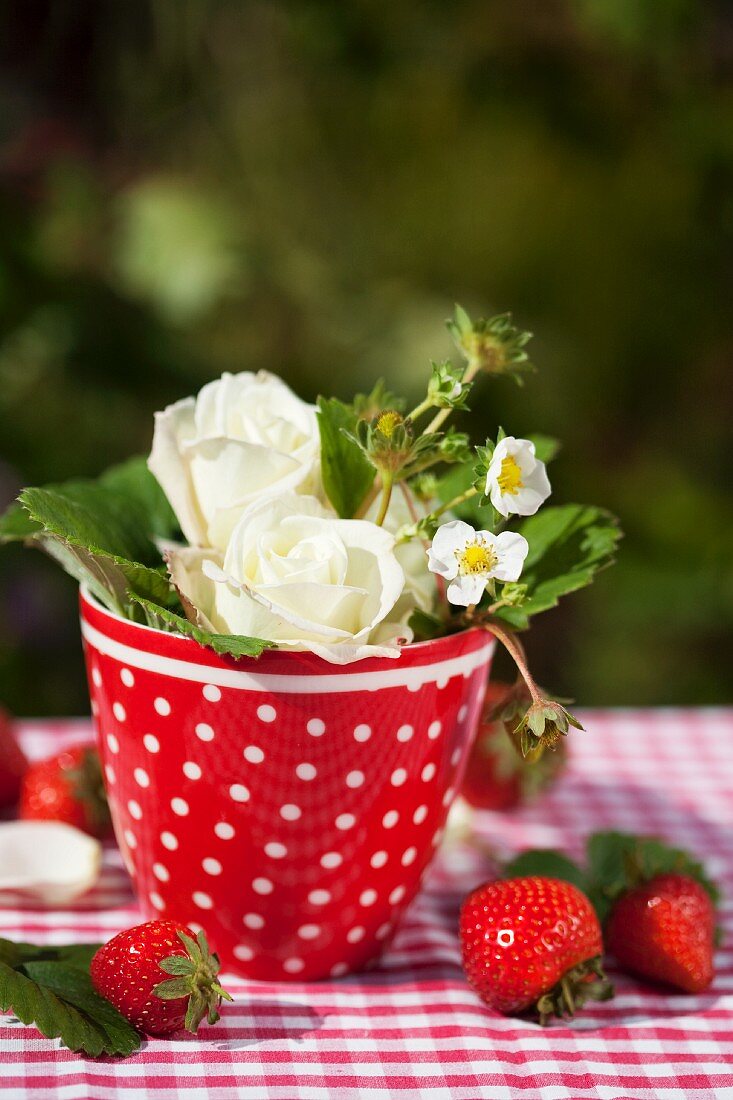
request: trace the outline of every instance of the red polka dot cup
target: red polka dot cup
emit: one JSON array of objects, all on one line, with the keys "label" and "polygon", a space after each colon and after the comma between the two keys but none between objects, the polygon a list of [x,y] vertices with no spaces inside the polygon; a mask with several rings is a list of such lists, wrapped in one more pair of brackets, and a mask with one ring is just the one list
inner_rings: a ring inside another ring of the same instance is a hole
[{"label": "red polka dot cup", "polygon": [[90,691],[116,836],[143,910],[150,916],[161,915],[204,927],[225,966],[255,979],[314,979],[359,970],[380,955],[415,893],[441,837],[448,810],[458,788],[482,704],[494,641],[478,629],[406,647],[398,659],[371,659],[337,667],[312,654],[266,651],[258,660],[222,658],[192,640],[129,622],[106,610],[82,590],[81,617]]}]

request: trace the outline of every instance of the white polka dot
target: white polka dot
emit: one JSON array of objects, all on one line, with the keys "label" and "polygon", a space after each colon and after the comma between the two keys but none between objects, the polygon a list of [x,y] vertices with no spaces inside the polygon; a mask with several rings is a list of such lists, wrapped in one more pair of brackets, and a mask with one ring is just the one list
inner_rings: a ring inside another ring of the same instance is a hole
[{"label": "white polka dot", "polygon": [[407,771],[403,768],[398,768],[391,774],[391,784],[396,787],[404,784],[407,778]]},{"label": "white polka dot", "polygon": [[373,889],[366,889],[360,896],[360,902],[362,906],[369,906],[373,905],[377,898],[377,891]]},{"label": "white polka dot", "polygon": [[189,812],[189,805],[185,800],[179,797],[171,799],[171,808],[176,815],[181,816],[187,816]]},{"label": "white polka dot", "polygon": [[324,905],[329,903],[331,899],[331,895],[329,891],[322,889],[315,889],[310,892],[308,896],[309,902],[314,905]]},{"label": "white polka dot", "polygon": [[463,722],[467,715],[468,711],[468,707],[465,703],[459,709],[457,717],[459,722]]},{"label": "white polka dot", "polygon": [[220,861],[212,857],[206,857],[202,862],[203,870],[208,874],[214,876],[220,875],[222,872],[222,865]]},{"label": "white polka dot", "polygon": [[127,668],[123,668],[120,672],[120,678],[123,684],[128,687],[133,687],[135,682],[134,676],[132,672]]},{"label": "white polka dot", "polygon": [[366,724],[358,724],[354,730],[354,738],[359,742],[366,742],[371,736],[372,732],[370,726]]},{"label": "white polka dot", "polygon": [[439,828],[434,835],[432,843],[436,848],[440,844],[443,838],[444,830]]},{"label": "white polka dot", "polygon": [[327,852],[320,859],[321,866],[327,869],[331,869],[339,867],[343,861],[343,856],[337,852]]},{"label": "white polka dot", "polygon": [[406,742],[410,740],[414,733],[414,728],[410,725],[402,725],[397,732],[397,739],[401,742]]},{"label": "white polka dot", "polygon": [[300,807],[294,804],[285,804],[280,809],[280,814],[283,819],[289,821],[297,821],[302,815],[302,811]]},{"label": "white polka dot", "polygon": [[399,819],[399,813],[395,810],[390,810],[383,816],[382,823],[385,828],[390,829],[396,825]]},{"label": "white polka dot", "polygon": [[401,862],[403,866],[408,866],[413,863],[417,855],[417,850],[413,845],[405,850],[401,858]]},{"label": "white polka dot", "polygon": [[158,739],[152,734],[149,733],[144,735],[143,742],[144,747],[152,754],[158,753],[160,749],[160,744]]},{"label": "white polka dot", "polygon": [[224,822],[219,822],[214,827],[214,832],[220,839],[227,840],[232,839],[235,834],[235,829],[231,824]]},{"label": "white polka dot", "polygon": [[448,788],[444,794],[442,800],[443,806],[448,806],[452,801],[454,797],[455,792],[453,788]]},{"label": "white polka dot", "polygon": [[370,863],[373,868],[381,868],[388,862],[388,853],[384,850],[379,850],[374,853],[370,859]]},{"label": "white polka dot", "polygon": [[203,930],[203,926],[199,923],[193,920],[188,920],[188,926],[194,933],[196,935]]},{"label": "white polka dot", "polygon": [[428,737],[432,740],[436,739],[440,734],[442,730],[442,723],[437,720],[432,722],[428,728]]},{"label": "white polka dot", "polygon": [[203,687],[202,692],[205,699],[211,702],[218,702],[221,698],[221,690],[215,685],[208,684]]},{"label": "white polka dot", "polygon": [[243,923],[249,928],[255,930],[263,928],[265,923],[264,917],[257,913],[247,913],[243,918]]},{"label": "white polka dot", "polygon": [[427,782],[433,779],[436,773],[436,767],[435,763],[430,762],[422,769],[421,776],[423,781]]},{"label": "white polka dot", "polygon": [[137,846],[137,840],[134,833],[129,829],[124,830],[124,838],[129,848],[134,850]]},{"label": "white polka dot", "polygon": [[332,967],[330,971],[330,975],[334,977],[339,977],[347,973],[348,969],[348,964],[343,962],[339,962]]},{"label": "white polka dot", "polygon": [[171,705],[169,701],[163,697],[156,697],[153,704],[155,711],[162,716],[168,716],[171,712]]},{"label": "white polka dot", "polygon": [[205,742],[213,740],[215,735],[212,727],[205,723],[198,723],[195,727],[195,732],[199,739]]},{"label": "white polka dot", "polygon": [[101,687],[102,683],[102,678],[99,669],[95,666],[92,670],[91,674],[93,683],[97,688]]},{"label": "white polka dot", "polygon": [[363,785],[365,778],[364,773],[358,770],[354,770],[347,774],[346,779],[346,785],[350,788],[355,789]]},{"label": "white polka dot", "polygon": [[320,718],[312,718],[307,723],[306,729],[309,734],[316,737],[323,735],[326,729],[325,724]]},{"label": "white polka dot", "polygon": [[364,937],[366,933],[366,929],[361,926],[354,926],[347,933],[346,938],[348,942],[354,944],[360,942]]},{"label": "white polka dot", "polygon": [[355,815],[348,813],[343,813],[338,816],[335,821],[336,827],[340,830],[348,830],[355,824],[356,820]]},{"label": "white polka dot", "polygon": [[175,835],[168,831],[161,832],[160,838],[161,842],[165,848],[172,851],[178,849],[178,840]]},{"label": "white polka dot", "polygon": [[130,814],[134,819],[139,820],[143,817],[143,812],[138,802],[134,800],[130,800],[128,803],[128,810]]},{"label": "white polka dot", "polygon": [[237,944],[233,949],[233,953],[236,958],[242,961],[250,961],[254,956],[254,951],[248,946],[244,944]]},{"label": "white polka dot", "polygon": [[161,911],[165,908],[165,903],[161,896],[156,892],[154,891],[149,894],[149,899],[152,905],[156,910]]},{"label": "white polka dot", "polygon": [[281,843],[277,842],[269,842],[264,847],[265,854],[274,859],[281,859],[287,857],[287,847]]},{"label": "white polka dot", "polygon": [[243,754],[245,759],[252,764],[259,764],[264,760],[265,755],[262,749],[258,746],[250,745],[245,748]]},{"label": "white polka dot", "polygon": [[297,777],[305,781],[309,781],[315,778],[317,774],[317,770],[311,763],[301,763],[295,768]]},{"label": "white polka dot", "polygon": [[170,873],[166,867],[160,863],[156,862],[152,866],[153,873],[160,881],[165,882],[169,881],[170,877]]},{"label": "white polka dot", "polygon": [[298,930],[298,934],[302,939],[309,940],[317,938],[320,934],[321,930],[320,926],[315,924],[304,924]]},{"label": "white polka dot", "polygon": [[252,881],[252,887],[255,892],[261,895],[269,895],[274,889],[273,883],[268,879],[263,877],[259,877]]},{"label": "white polka dot", "polygon": [[93,699],[90,699],[90,704],[91,714],[95,717],[98,715],[99,709],[97,702]]},{"label": "white polka dot", "polygon": [[113,712],[116,719],[120,722],[124,722],[126,718],[126,711],[123,705],[118,702],[113,702]]},{"label": "white polka dot", "polygon": [[119,753],[119,742],[117,738],[114,734],[110,733],[106,738],[108,747],[111,753],[115,754]]},{"label": "white polka dot", "polygon": [[110,784],[114,784],[116,781],[116,777],[115,772],[113,768],[110,764],[106,764],[104,769],[107,780]]},{"label": "white polka dot", "polygon": [[462,754],[462,749],[460,745],[454,751],[451,756],[450,761],[451,766],[455,767],[458,763],[460,759]]},{"label": "white polka dot", "polygon": [[376,930],[375,934],[375,938],[381,940],[385,938],[389,935],[392,930],[392,925],[388,922],[383,924]]},{"label": "white polka dot", "polygon": [[197,907],[203,909],[212,909],[214,904],[212,898],[204,892],[200,891],[195,891],[192,896],[192,900]]},{"label": "white polka dot", "polygon": [[249,800],[250,794],[248,789],[243,784],[233,784],[229,789],[230,798],[237,802],[245,802]]},{"label": "white polka dot", "polygon": [[147,772],[142,768],[139,767],[134,769],[133,775],[136,782],[143,788],[147,788],[150,784],[150,779]]},{"label": "white polka dot", "polygon": [[292,974],[301,972],[305,966],[303,959],[296,957],[287,958],[283,963],[283,969],[287,972]]},{"label": "white polka dot", "polygon": [[424,822],[428,814],[428,806],[423,804],[416,809],[413,815],[413,822],[416,824],[420,824]]},{"label": "white polka dot", "polygon": [[274,722],[277,716],[277,713],[274,707],[268,704],[263,704],[258,707],[257,712],[257,717],[262,721],[268,723]]},{"label": "white polka dot", "polygon": [[405,885],[400,885],[391,892],[389,896],[389,900],[390,904],[397,904],[404,898],[406,891]]},{"label": "white polka dot", "polygon": [[198,764],[192,761],[185,761],[182,767],[182,771],[186,777],[192,780],[197,780],[201,778],[202,774],[202,769]]}]

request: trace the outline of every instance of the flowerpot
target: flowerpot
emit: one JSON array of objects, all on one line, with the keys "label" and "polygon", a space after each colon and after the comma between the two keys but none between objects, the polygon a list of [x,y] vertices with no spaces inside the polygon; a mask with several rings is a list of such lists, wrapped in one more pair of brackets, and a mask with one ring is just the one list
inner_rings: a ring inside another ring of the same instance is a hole
[{"label": "flowerpot", "polygon": [[398,659],[372,659],[337,667],[310,653],[267,651],[257,660],[221,657],[190,639],[134,624],[106,610],[82,590],[81,619],[91,698],[116,836],[144,912],[204,927],[226,967],[255,979],[313,979],[358,970],[380,955],[415,893],[437,845],[466,760],[482,704],[494,641],[479,629],[405,647]]}]

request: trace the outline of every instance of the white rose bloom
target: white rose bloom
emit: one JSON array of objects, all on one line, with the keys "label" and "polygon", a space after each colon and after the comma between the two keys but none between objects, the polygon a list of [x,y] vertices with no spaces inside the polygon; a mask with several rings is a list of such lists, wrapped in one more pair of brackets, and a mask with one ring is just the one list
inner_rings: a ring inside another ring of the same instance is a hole
[{"label": "white rose bloom", "polygon": [[405,586],[405,576],[394,552],[394,536],[365,520],[343,520],[326,510],[315,498],[288,494],[252,505],[233,529],[225,555],[197,548],[172,549],[168,557],[171,575],[189,612],[203,628],[220,633],[253,636],[273,641],[282,649],[313,651],[331,663],[344,664],[367,657],[399,657],[400,645],[413,637],[406,624],[413,602],[399,612],[397,608]]},{"label": "white rose bloom", "polygon": [[454,520],[441,526],[436,533],[428,553],[429,569],[450,581],[447,591],[447,599],[455,605],[466,606],[478,604],[490,579],[506,582],[518,581],[530,546],[522,535],[512,532],[503,532],[497,535],[487,531],[476,531],[471,525],[460,520]]},{"label": "white rose bloom", "polygon": [[303,402],[278,378],[266,372],[227,374],[203,387],[197,397],[189,397],[156,414],[153,443],[148,465],[168,498],[189,544],[224,550],[236,522],[248,506],[262,498],[288,492],[310,493],[319,491],[320,441],[315,407]]},{"label": "white rose bloom", "polygon": [[[405,574],[405,599],[412,599],[412,606],[429,613],[433,610],[437,594],[436,582],[426,567],[425,550],[420,539],[411,539],[395,546],[395,554]],[[415,500],[409,488],[400,482],[394,487],[383,526],[388,532],[395,534],[403,527],[410,525],[418,518],[425,514],[425,510]],[[374,522],[379,512],[380,502],[377,498],[367,512],[365,518]],[[415,510],[414,514],[410,507],[410,502]]]},{"label": "white rose bloom", "polygon": [[496,510],[506,518],[510,513],[526,516],[535,514],[543,502],[549,497],[551,490],[544,463],[535,457],[535,446],[533,442],[508,436],[497,444],[487,473],[485,493]]}]

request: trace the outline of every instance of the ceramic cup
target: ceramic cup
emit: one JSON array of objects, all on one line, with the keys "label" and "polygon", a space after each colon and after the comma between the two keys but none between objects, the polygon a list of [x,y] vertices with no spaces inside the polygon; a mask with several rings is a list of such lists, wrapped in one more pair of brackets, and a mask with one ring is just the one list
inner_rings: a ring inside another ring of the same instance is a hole
[{"label": "ceramic cup", "polygon": [[336,667],[313,654],[267,651],[257,660],[220,657],[193,640],[125,621],[81,591],[81,621],[92,706],[116,836],[144,913],[203,926],[225,967],[259,980],[313,979],[357,971],[381,954],[413,896],[440,840],[447,813],[458,787],[482,705],[494,643],[486,633],[476,629],[405,647],[398,659],[371,659]]}]

